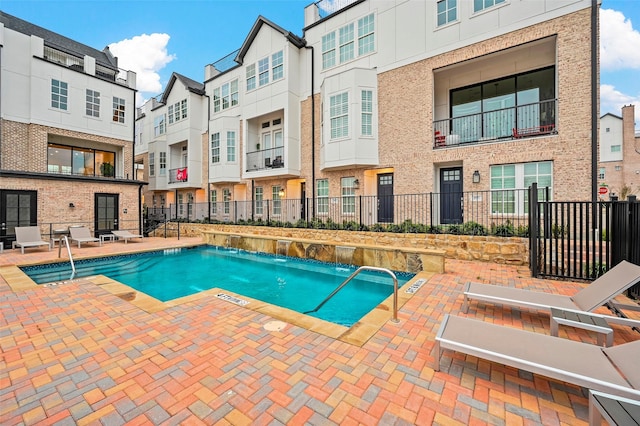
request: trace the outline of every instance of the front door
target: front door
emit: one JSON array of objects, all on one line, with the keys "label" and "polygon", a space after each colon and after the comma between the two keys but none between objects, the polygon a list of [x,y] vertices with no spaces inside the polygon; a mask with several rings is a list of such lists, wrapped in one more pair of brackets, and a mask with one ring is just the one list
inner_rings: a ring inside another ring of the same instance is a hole
[{"label": "front door", "polygon": [[377,208],[378,222],[385,223],[392,223],[394,219],[393,173],[378,174],[377,190],[378,198]]},{"label": "front door", "polygon": [[440,208],[441,224],[461,224],[463,220],[463,209],[462,205],[463,201],[462,182],[462,167],[456,167],[454,168],[444,168],[440,170],[440,185],[441,199]]},{"label": "front door", "polygon": [[119,194],[95,193],[95,235],[98,236],[106,233],[110,233],[110,231],[119,229],[118,224],[118,216]]},{"label": "front door", "polygon": [[4,244],[4,249],[11,248],[11,242],[15,240],[15,227],[28,226],[33,226],[37,225],[37,191],[4,190],[0,190],[0,239]]}]

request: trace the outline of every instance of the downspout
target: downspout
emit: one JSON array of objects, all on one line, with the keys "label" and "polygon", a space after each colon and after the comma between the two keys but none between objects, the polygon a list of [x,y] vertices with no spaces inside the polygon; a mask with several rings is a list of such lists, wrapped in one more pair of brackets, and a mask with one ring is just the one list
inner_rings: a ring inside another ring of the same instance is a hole
[{"label": "downspout", "polygon": [[314,82],[314,50],[313,46],[305,46],[305,48],[311,50],[311,91],[310,89],[311,97],[311,129],[311,160],[312,164],[311,177],[311,190],[312,194],[311,219],[315,218],[315,200],[316,196],[315,187],[315,170],[316,166],[315,157],[315,104],[314,91],[315,87]]},{"label": "downspout", "polygon": [[207,99],[207,132],[206,151],[207,153],[205,161],[208,163],[206,168],[207,172],[206,180],[207,190],[206,189],[207,199],[208,211],[207,215],[209,224],[211,221],[211,191],[209,179],[210,179],[210,155],[209,151],[210,143],[210,118],[211,120],[210,111],[210,97],[205,93],[204,95]]},{"label": "downspout", "polygon": [[592,130],[591,134],[592,140],[592,169],[591,173],[592,185],[592,200],[596,202],[598,191],[597,178],[598,154],[598,127],[599,123],[598,112],[598,0],[592,0],[591,13],[591,94]]},{"label": "downspout", "polygon": [[[0,171],[3,169],[2,164],[2,147],[3,137],[2,126],[3,128],[2,122],[3,124],[2,105],[1,101],[2,99],[2,73],[0,72]],[[2,69],[2,61],[3,47],[0,43],[0,70]]]}]

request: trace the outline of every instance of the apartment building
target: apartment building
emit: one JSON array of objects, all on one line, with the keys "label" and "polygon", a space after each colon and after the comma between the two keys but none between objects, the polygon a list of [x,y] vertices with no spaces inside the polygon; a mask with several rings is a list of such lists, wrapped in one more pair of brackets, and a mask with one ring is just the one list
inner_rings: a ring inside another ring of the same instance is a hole
[{"label": "apartment building", "polygon": [[598,184],[600,188],[600,199],[608,199],[614,195],[624,200],[630,194],[636,195],[640,194],[640,132],[635,131],[635,105],[630,105],[622,107],[622,116],[608,113],[600,117],[600,135],[598,175]]},{"label": "apartment building", "polygon": [[[305,7],[303,35],[299,37],[260,16],[238,50],[205,67],[205,91],[207,100],[202,157],[207,164],[203,188],[211,205],[207,217],[219,220],[272,219],[292,222],[331,215],[335,221],[347,221],[357,215],[369,223],[397,223],[405,217],[395,195],[437,193],[431,215],[441,225],[468,222],[470,210],[484,209],[496,214],[525,215],[527,197],[513,197],[509,191],[527,188],[532,182],[549,189],[549,197],[558,200],[588,200],[592,192],[592,90],[592,72],[598,72],[597,49],[590,43],[596,34],[591,0],[475,0],[409,1],[358,0],[340,3],[321,1]],[[357,204],[364,196],[375,201],[364,207]]]},{"label": "apartment building", "polygon": [[140,229],[141,182],[134,179],[133,150],[136,75],[118,68],[116,59],[107,48],[100,51],[5,13],[0,13],[0,119],[0,234],[6,246],[15,238],[14,227],[39,224],[42,234],[74,224],[88,224],[97,235],[115,229]]}]

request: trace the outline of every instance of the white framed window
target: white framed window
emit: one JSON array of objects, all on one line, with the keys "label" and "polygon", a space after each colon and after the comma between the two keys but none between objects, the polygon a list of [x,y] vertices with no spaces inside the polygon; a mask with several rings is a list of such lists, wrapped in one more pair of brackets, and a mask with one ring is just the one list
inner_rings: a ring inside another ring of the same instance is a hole
[{"label": "white framed window", "polygon": [[211,136],[211,164],[215,164],[220,162],[220,134],[218,133],[213,133]]},{"label": "white framed window", "polygon": [[339,56],[340,64],[350,60],[354,59],[354,25],[355,24],[351,23],[339,29]]},{"label": "white framed window", "polygon": [[256,88],[256,73],[255,64],[251,64],[247,66],[246,71],[246,90],[248,91],[252,90]]},{"label": "white framed window", "polygon": [[230,212],[231,192],[227,187],[223,191],[223,200],[224,214],[229,214]]},{"label": "white framed window", "polygon": [[221,110],[221,88],[215,88],[213,92],[213,98],[214,112],[220,112]]},{"label": "white framed window", "polygon": [[228,83],[221,86],[221,91],[222,109],[224,110],[229,108],[230,106],[230,98],[229,85]]},{"label": "white framed window", "polygon": [[173,104],[168,106],[168,124],[172,124],[181,120],[187,118],[187,98],[177,102]]},{"label": "white framed window", "polygon": [[275,81],[284,77],[283,50],[272,54],[271,63],[272,71],[272,81]]},{"label": "white framed window", "polygon": [[598,179],[600,180],[604,180],[605,178],[605,173],[606,169],[604,167],[600,167],[599,170],[598,175]]},{"label": "white framed window", "polygon": [[259,86],[261,86],[265,85],[269,83],[269,59],[268,57],[258,61],[258,78]]},{"label": "white framed window", "polygon": [[218,112],[222,110],[225,110],[233,106],[237,106],[239,102],[238,89],[238,80],[237,79],[226,83],[219,87],[214,89],[214,112]]},{"label": "white framed window", "polygon": [[348,121],[348,92],[344,92],[330,97],[330,133],[331,131],[330,139],[335,139],[344,137],[348,137],[348,129],[349,125]]},{"label": "white framed window", "polygon": [[227,162],[235,162],[236,160],[236,135],[235,131],[227,131],[227,141],[226,139],[227,147]]},{"label": "white framed window", "polygon": [[166,174],[166,152],[160,152],[159,155],[159,175],[161,176],[165,176]]},{"label": "white framed window", "polygon": [[490,167],[491,211],[494,214],[506,214],[523,215],[527,214],[528,208],[528,198],[526,190],[532,183],[537,182],[539,190],[538,196],[539,200],[545,200],[546,194],[546,187],[550,188],[552,194],[553,182],[552,176],[553,172],[553,163],[549,161],[540,162],[509,164],[493,166]]},{"label": "white framed window", "polygon": [[345,177],[341,179],[341,188],[342,210],[342,215],[351,215],[355,214],[355,177]]},{"label": "white framed window", "polygon": [[238,79],[236,79],[230,82],[230,106],[234,106],[238,105],[239,101],[238,86]]},{"label": "white framed window", "polygon": [[264,211],[263,200],[264,202],[264,192],[263,187],[258,186],[260,187],[255,187],[254,194],[255,210],[255,214],[260,215],[262,215]]},{"label": "white framed window", "polygon": [[181,111],[181,119],[186,119],[187,117],[187,99],[183,99],[180,103]]},{"label": "white framed window", "polygon": [[68,83],[59,80],[53,79],[51,81],[51,107],[54,108],[66,111],[68,108]]},{"label": "white framed window", "polygon": [[113,97],[113,121],[120,123],[125,123],[125,100],[117,97]]},{"label": "white framed window", "polygon": [[361,90],[361,136],[373,136],[373,126],[372,122],[373,118],[373,91],[369,90]]},{"label": "white framed window", "polygon": [[322,37],[322,68],[325,69],[332,67],[336,64],[336,36],[335,31],[327,34]]},{"label": "white framed window", "polygon": [[177,201],[178,205],[178,213],[181,215],[185,214],[184,213],[184,194],[180,193],[179,192]]},{"label": "white framed window", "polygon": [[617,164],[614,168],[615,171],[620,171],[622,170],[622,166],[618,165]]},{"label": "white framed window", "polygon": [[437,2],[437,26],[442,26],[457,20],[457,0],[441,0]]},{"label": "white framed window", "polygon": [[507,0],[474,0],[474,12],[478,12],[494,6],[505,2]]},{"label": "white framed window", "polygon": [[280,195],[281,187],[282,186],[277,185],[276,186],[272,186],[272,207],[273,215],[275,216],[279,216],[282,212],[282,203]]},{"label": "white framed window", "polygon": [[218,199],[217,194],[217,190],[213,189],[210,194],[211,208],[211,213],[213,214],[217,214],[217,203]]},{"label": "white framed window", "polygon": [[166,115],[162,114],[155,117],[154,118],[154,134],[156,137],[166,133]]},{"label": "white framed window", "polygon": [[374,15],[370,14],[358,20],[358,55],[360,56],[374,51]]},{"label": "white framed window", "polygon": [[99,117],[100,103],[100,93],[96,91],[90,89],[86,89],[86,115],[92,117]]},{"label": "white framed window", "polygon": [[329,214],[329,184],[328,179],[318,179],[317,182],[316,192],[317,212],[319,214]]},{"label": "white framed window", "polygon": [[152,151],[150,154],[149,152],[149,176],[155,176],[155,155]]},{"label": "white framed window", "polygon": [[611,145],[611,152],[614,153],[621,152],[621,145],[617,144],[619,145]]}]

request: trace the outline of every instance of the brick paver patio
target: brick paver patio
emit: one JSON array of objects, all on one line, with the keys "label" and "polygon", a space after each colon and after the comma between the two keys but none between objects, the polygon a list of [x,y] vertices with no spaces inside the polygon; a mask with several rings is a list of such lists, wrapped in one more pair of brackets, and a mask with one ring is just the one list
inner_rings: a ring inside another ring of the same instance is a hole
[{"label": "brick paver patio", "polygon": [[[446,273],[433,276],[399,311],[399,323],[388,322],[360,347],[290,324],[281,330],[270,331],[273,317],[209,296],[150,313],[84,279],[14,291],[0,276],[0,421],[1,425],[142,424],[277,424],[350,425],[455,424],[534,425],[587,424],[586,389],[446,350],[440,373],[432,370],[434,337],[444,313],[461,314],[461,288],[468,280],[571,294],[583,284],[532,279],[527,268],[486,263],[446,260]],[[481,304],[473,302],[467,315],[488,321],[549,334],[549,316]],[[140,243],[110,243],[100,247],[73,248],[74,257],[198,243],[200,238],[174,239],[149,238]],[[0,268],[20,263],[44,262],[57,259],[57,251],[30,250],[22,256],[18,250],[6,250],[0,257]],[[595,342],[594,334],[561,327],[561,337]],[[615,344],[639,339],[640,333],[615,326]]]}]

